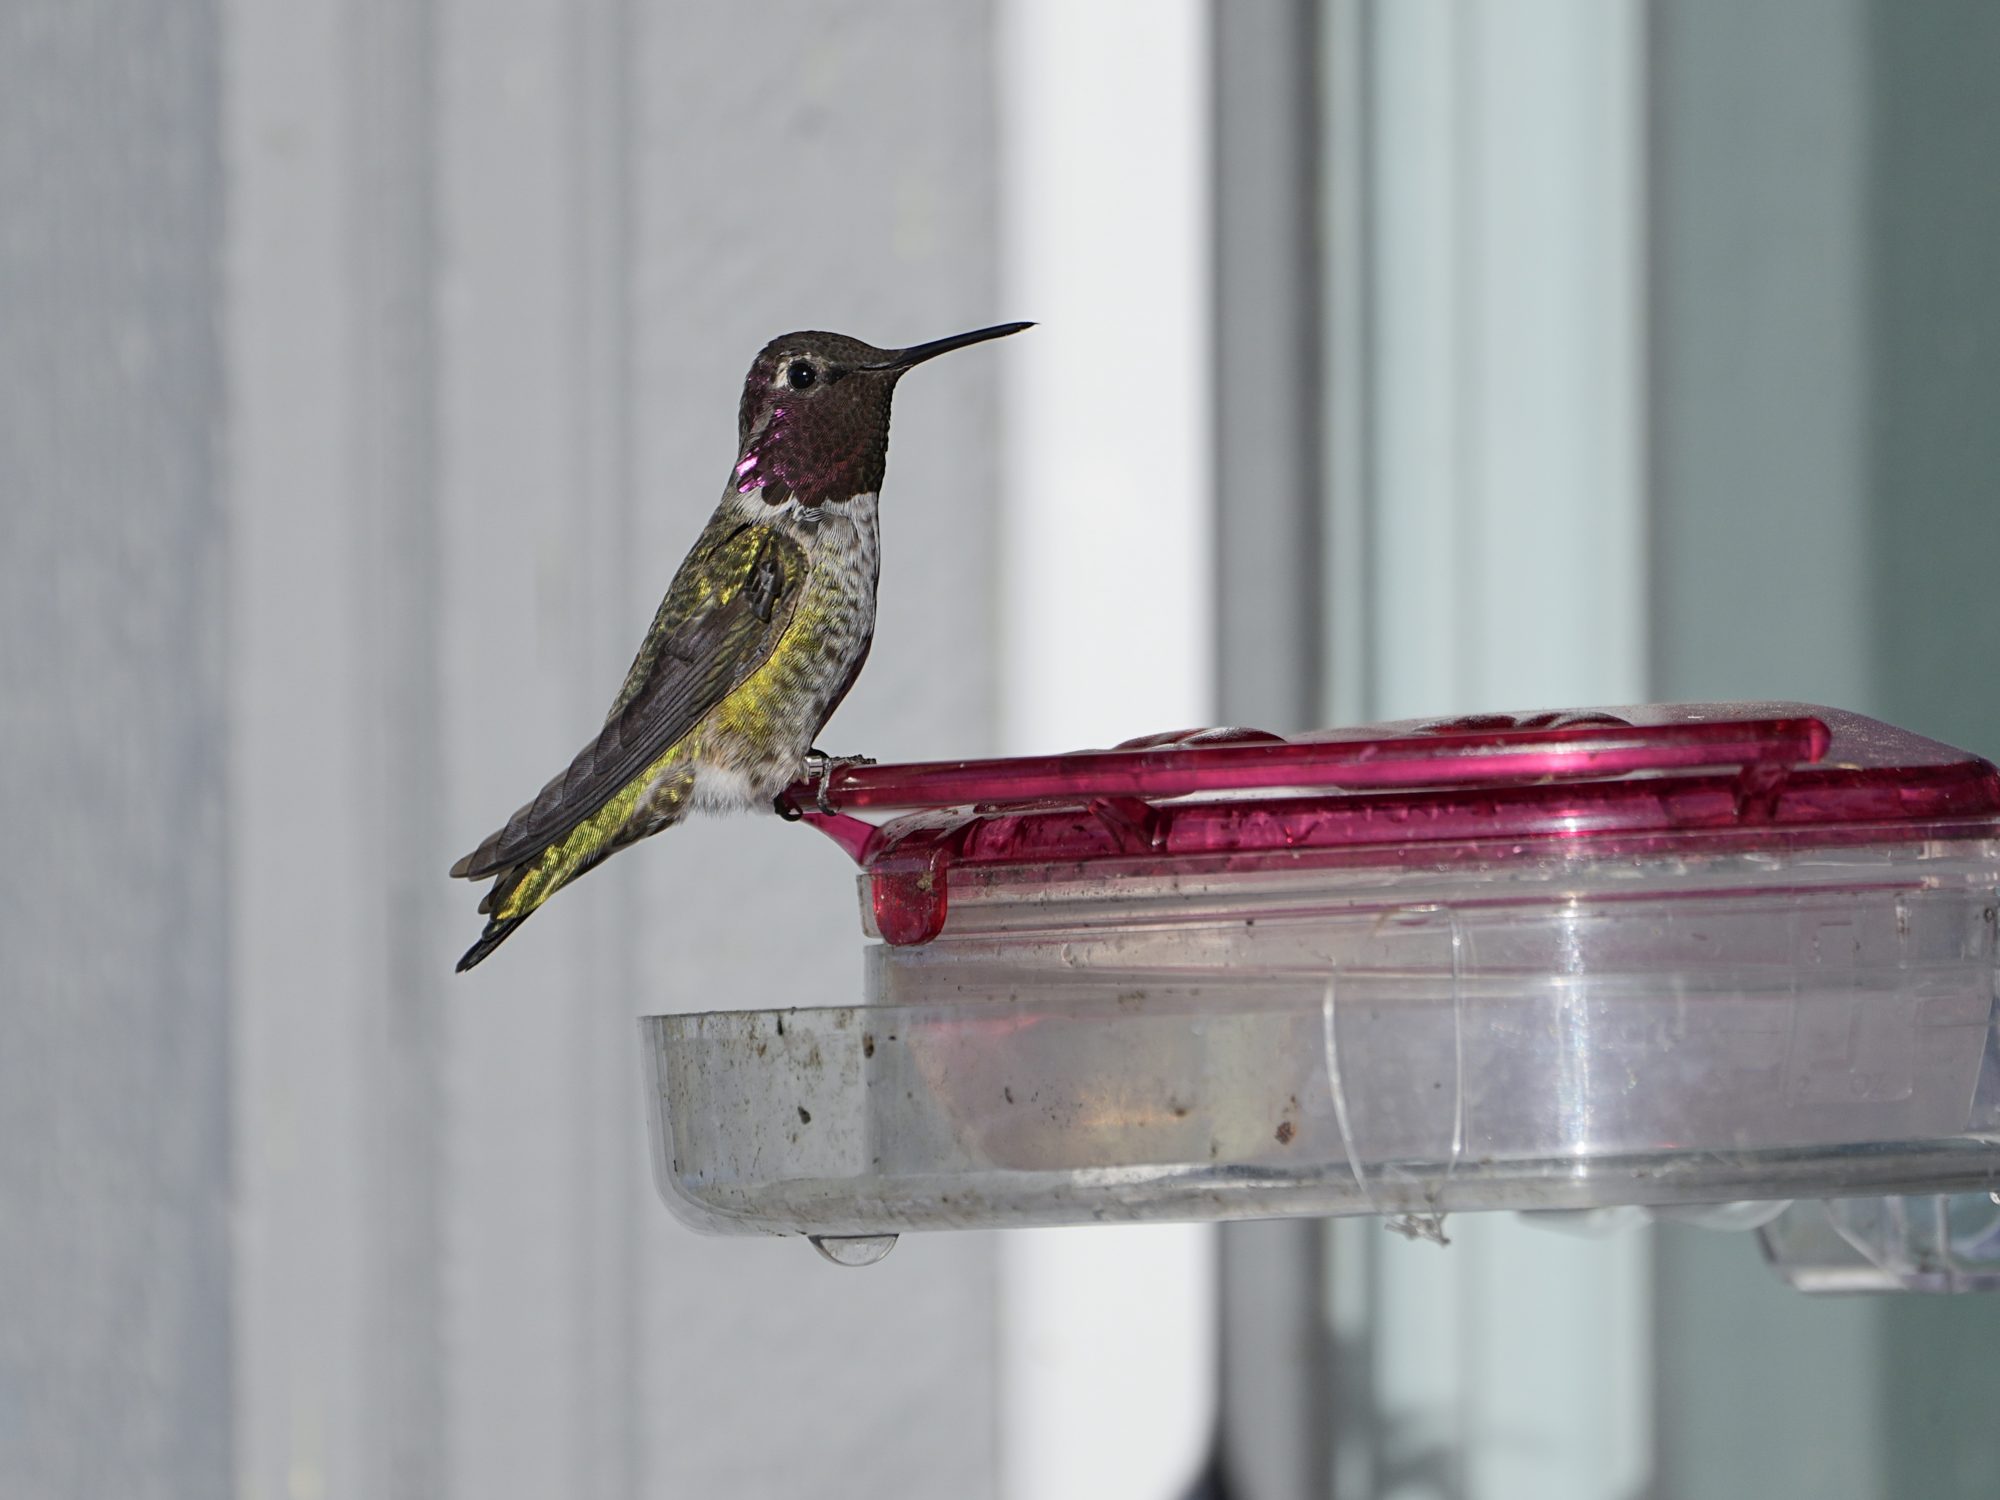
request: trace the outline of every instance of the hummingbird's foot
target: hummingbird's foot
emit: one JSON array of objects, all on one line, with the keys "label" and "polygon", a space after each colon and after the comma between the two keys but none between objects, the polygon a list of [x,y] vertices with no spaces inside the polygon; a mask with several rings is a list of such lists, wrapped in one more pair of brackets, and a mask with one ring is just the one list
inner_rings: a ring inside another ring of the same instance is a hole
[{"label": "hummingbird's foot", "polygon": [[808,751],[805,760],[806,776],[815,783],[815,799],[820,813],[831,816],[837,811],[828,802],[829,783],[833,772],[850,767],[875,765],[877,761],[867,756],[835,756],[814,747]]},{"label": "hummingbird's foot", "polygon": [[785,794],[779,793],[773,800],[773,809],[782,820],[789,822],[799,821],[803,815],[787,798]]}]

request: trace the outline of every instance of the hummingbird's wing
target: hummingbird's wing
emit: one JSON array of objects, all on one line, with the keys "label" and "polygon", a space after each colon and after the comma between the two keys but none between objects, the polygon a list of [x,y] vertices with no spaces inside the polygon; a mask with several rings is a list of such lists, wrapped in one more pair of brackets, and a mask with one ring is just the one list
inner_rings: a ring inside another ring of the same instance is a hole
[{"label": "hummingbird's wing", "polygon": [[719,515],[680,567],[599,735],[504,826],[451,868],[454,877],[478,880],[534,857],[572,831],[695,726],[723,698],[765,663],[790,624],[809,565],[803,549],[772,527]]}]

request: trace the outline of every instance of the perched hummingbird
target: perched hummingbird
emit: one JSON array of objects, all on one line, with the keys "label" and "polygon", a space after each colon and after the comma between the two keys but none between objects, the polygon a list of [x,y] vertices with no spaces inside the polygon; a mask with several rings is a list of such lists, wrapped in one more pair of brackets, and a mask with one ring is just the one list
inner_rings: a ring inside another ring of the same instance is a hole
[{"label": "perched hummingbird", "polygon": [[1033,326],[1011,322],[893,351],[827,332],[789,333],[764,346],[746,376],[739,408],[739,451],[719,505],[675,575],[599,734],[536,797],[450,870],[453,877],[494,881],[477,908],[489,918],[479,939],[457,962],[461,972],[481,962],[554,893],[614,852],[679,822],[690,811],[769,807],[804,772],[813,741],[853,684],[870,650],[875,621],[879,560],[877,500],[884,474],[893,391],[903,373],[934,356]]}]

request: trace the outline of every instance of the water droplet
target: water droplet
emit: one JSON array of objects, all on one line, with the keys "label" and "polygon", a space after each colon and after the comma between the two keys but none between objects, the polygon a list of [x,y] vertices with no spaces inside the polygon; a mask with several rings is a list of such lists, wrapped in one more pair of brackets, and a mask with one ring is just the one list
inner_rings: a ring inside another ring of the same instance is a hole
[{"label": "water droplet", "polygon": [[810,1242],[819,1254],[833,1264],[850,1267],[868,1266],[881,1261],[896,1245],[898,1236],[893,1234],[870,1236],[808,1236]]}]

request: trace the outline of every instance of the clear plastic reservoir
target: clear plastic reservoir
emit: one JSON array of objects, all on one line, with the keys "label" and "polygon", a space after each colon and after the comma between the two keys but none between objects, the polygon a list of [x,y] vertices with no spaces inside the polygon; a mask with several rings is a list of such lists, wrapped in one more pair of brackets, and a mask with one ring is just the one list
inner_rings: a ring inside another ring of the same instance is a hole
[{"label": "clear plastic reservoir", "polygon": [[[1391,727],[1321,740],[1323,763],[1263,737],[976,767],[871,768],[879,806],[958,773],[973,796],[884,826],[821,818],[861,856],[864,922],[873,932],[860,1004],[651,1017],[644,1022],[659,1184],[673,1210],[703,1230],[861,1237],[948,1227],[1363,1213],[1424,1214],[1989,1191],[2000,1183],[2000,795],[1986,763],[1846,714],[1781,705]],[[1219,753],[1240,780],[1261,745],[1291,784],[1184,785]],[[1115,755],[1161,765],[1164,789],[1091,790],[1097,765],[1143,784]],[[997,768],[1030,767],[1032,796],[995,797]],[[1048,766],[1078,762],[1081,786],[1050,785]]]}]

